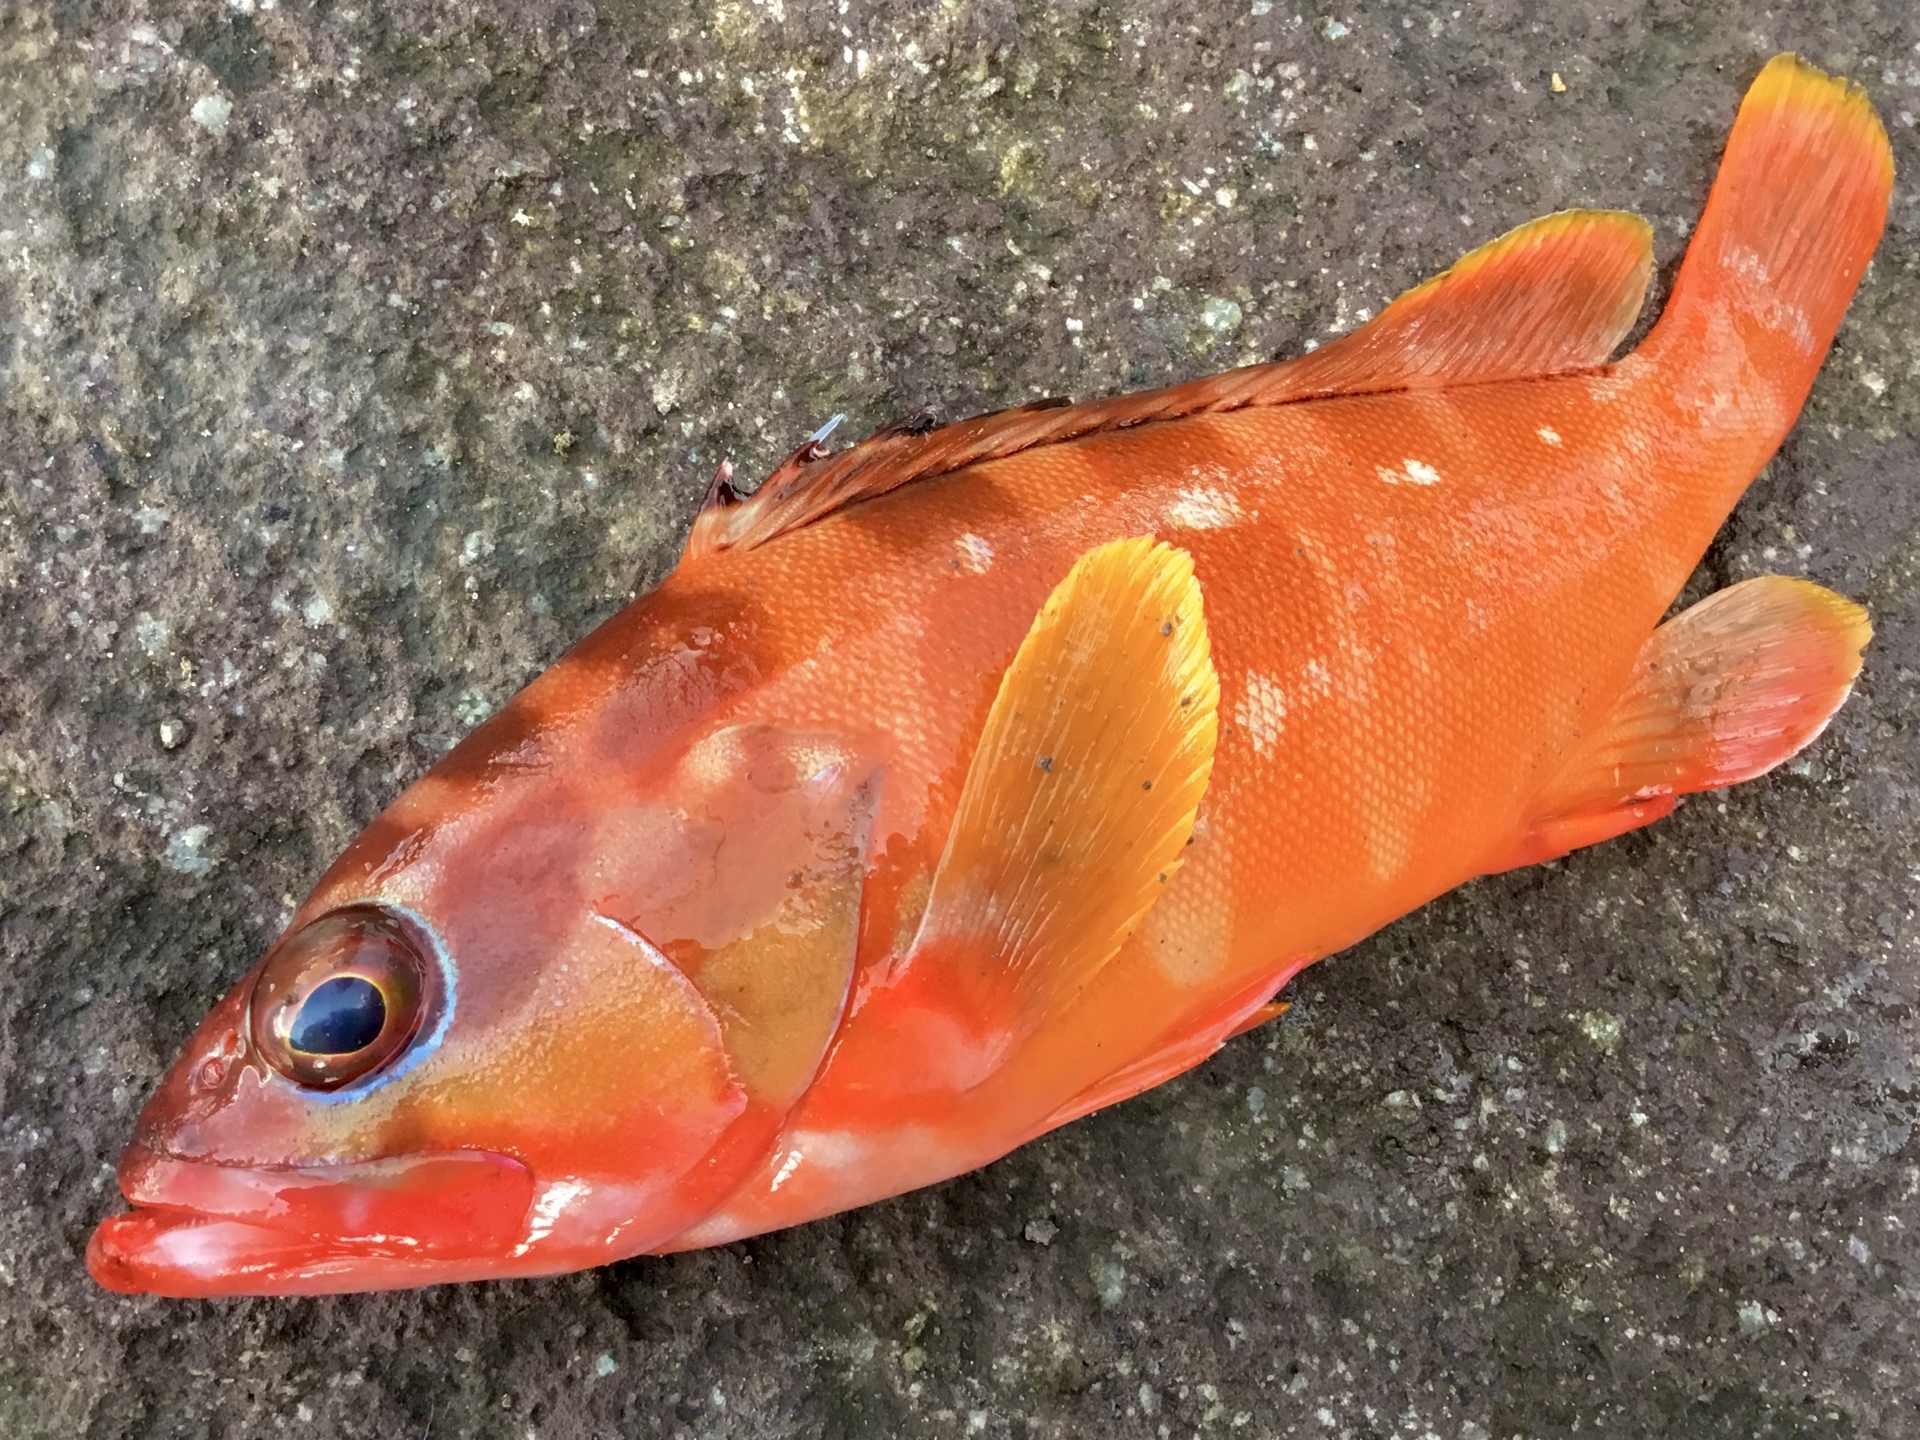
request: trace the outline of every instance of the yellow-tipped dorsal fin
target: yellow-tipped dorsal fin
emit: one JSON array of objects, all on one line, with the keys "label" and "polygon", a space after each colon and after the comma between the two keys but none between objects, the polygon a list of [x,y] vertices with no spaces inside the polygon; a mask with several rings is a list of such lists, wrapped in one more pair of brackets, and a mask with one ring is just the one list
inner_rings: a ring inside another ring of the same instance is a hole
[{"label": "yellow-tipped dorsal fin", "polygon": [[1641,308],[1652,269],[1651,229],[1645,220],[1628,212],[1571,209],[1533,220],[1468,253],[1443,273],[1402,294],[1369,324],[1282,368],[1291,369],[1290,383],[1320,394],[1440,387],[1568,372],[1603,365],[1632,328]]},{"label": "yellow-tipped dorsal fin", "polygon": [[939,987],[953,1008],[986,1023],[993,1062],[1081,991],[1108,962],[1177,872],[1210,777],[1217,730],[1218,691],[1199,588],[1188,553],[1145,537],[1106,544],[1083,554],[1049,597],[1004,675],[970,765],[908,966]]},{"label": "yellow-tipped dorsal fin", "polygon": [[762,544],[854,504],[882,496],[907,484],[1036,448],[1139,425],[1337,395],[1447,386],[1574,371],[1603,364],[1634,324],[1651,271],[1650,229],[1643,219],[1623,212],[1579,210],[1544,216],[1472,251],[1445,272],[1404,294],[1362,328],[1296,359],[1237,369],[1167,388],[1075,404],[1051,399],[935,428],[923,412],[889,426],[850,449],[829,455],[817,441],[803,445],[742,501],[720,475],[688,538],[684,559]]}]

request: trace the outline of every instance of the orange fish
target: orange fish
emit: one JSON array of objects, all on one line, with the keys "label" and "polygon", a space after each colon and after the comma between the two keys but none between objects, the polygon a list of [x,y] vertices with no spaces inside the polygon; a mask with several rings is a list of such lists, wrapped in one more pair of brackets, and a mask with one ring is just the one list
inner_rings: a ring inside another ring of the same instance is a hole
[{"label": "orange fish", "polygon": [[99,1226],[87,1262],[104,1286],[182,1296],[347,1291],[564,1271],[767,1232],[947,1178],[1190,1068],[1264,1017],[1292,974],[1471,877],[1547,859],[1653,821],[1684,795],[1758,776],[1811,741],[1845,698],[1870,631],[1859,607],[1797,578],[1755,578],[1659,623],[1721,522],[1793,422],[1883,228],[1893,172],[1885,134],[1860,90],[1782,55],[1752,85],[1663,317],[1636,351],[1614,362],[1652,271],[1648,225],[1625,213],[1552,214],[1475,251],[1350,335],[1298,359],[1079,406],[1033,405],[937,429],[905,421],[838,455],[810,443],[744,501],[718,478],[677,570],[550,668],[373,821],[324,876],[274,947],[212,1012],[143,1114],[119,1171],[132,1210]]}]

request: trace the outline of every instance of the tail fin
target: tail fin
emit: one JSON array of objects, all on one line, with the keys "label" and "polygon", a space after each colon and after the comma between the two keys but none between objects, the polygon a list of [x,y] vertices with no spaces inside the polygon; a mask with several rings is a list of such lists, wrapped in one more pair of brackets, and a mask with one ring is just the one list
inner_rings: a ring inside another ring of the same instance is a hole
[{"label": "tail fin", "polygon": [[[1700,222],[1685,256],[1665,312],[1641,352],[1650,361],[1714,367],[1728,359],[1758,372],[1774,392],[1781,436],[1796,416],[1884,228],[1893,178],[1892,158],[1885,130],[1860,87],[1828,75],[1791,54],[1781,54],[1765,66],[1745,96]],[[1727,354],[1728,321],[1746,353]]]}]

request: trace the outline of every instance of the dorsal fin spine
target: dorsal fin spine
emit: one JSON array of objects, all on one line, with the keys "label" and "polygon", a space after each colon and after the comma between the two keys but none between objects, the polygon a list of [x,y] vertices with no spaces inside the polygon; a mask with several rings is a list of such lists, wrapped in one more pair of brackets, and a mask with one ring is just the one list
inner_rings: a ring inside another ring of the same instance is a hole
[{"label": "dorsal fin spine", "polygon": [[723,549],[758,545],[860,500],[873,499],[909,483],[1039,447],[1149,423],[1320,398],[1574,372],[1602,365],[1634,322],[1651,272],[1650,229],[1638,216],[1606,211],[1564,211],[1535,220],[1469,253],[1441,274],[1408,291],[1362,328],[1292,360],[1244,367],[1158,390],[1116,396],[1065,407],[1045,400],[923,432],[897,423],[847,451],[816,458],[806,445],[792,455],[741,506],[701,510],[683,556],[689,559]]}]

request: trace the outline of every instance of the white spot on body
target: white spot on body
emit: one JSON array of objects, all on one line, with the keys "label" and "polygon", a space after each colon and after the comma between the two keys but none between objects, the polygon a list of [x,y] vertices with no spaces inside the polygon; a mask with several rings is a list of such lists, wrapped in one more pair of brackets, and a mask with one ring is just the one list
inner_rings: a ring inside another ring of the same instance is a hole
[{"label": "white spot on body", "polygon": [[842,1131],[822,1131],[808,1130],[795,1133],[792,1150],[781,1168],[789,1175],[804,1157],[809,1163],[821,1165],[831,1171],[851,1172],[873,1158],[874,1147],[862,1137]]},{"label": "white spot on body", "polygon": [[1176,528],[1202,530],[1221,528],[1237,523],[1245,517],[1234,494],[1224,490],[1194,488],[1181,490],[1165,511],[1168,523]]},{"label": "white spot on body", "polygon": [[1402,462],[1402,468],[1397,471],[1384,466],[1376,467],[1376,473],[1383,482],[1390,484],[1411,483],[1424,486],[1430,486],[1439,483],[1442,477],[1434,467],[1420,460],[1408,458]]},{"label": "white spot on body", "polygon": [[968,532],[961,535],[955,542],[961,568],[972,574],[985,574],[990,568],[996,555],[990,543],[981,536]]},{"label": "white spot on body", "polygon": [[1222,887],[1222,876],[1232,871],[1227,839],[1210,835],[1197,818],[1191,847],[1184,852],[1187,858],[1176,882],[1149,909],[1136,934],[1141,945],[1151,954],[1163,975],[1174,984],[1186,988],[1198,987],[1218,975],[1232,954],[1232,908]]},{"label": "white spot on body", "polygon": [[1563,443],[1561,435],[1551,428],[1543,426],[1537,429],[1536,434],[1543,442],[1551,446],[1559,446]]},{"label": "white spot on body", "polygon": [[1243,692],[1235,704],[1234,721],[1245,731],[1256,754],[1264,758],[1270,755],[1284,726],[1286,711],[1285,694],[1275,680],[1257,672],[1248,672]]}]

